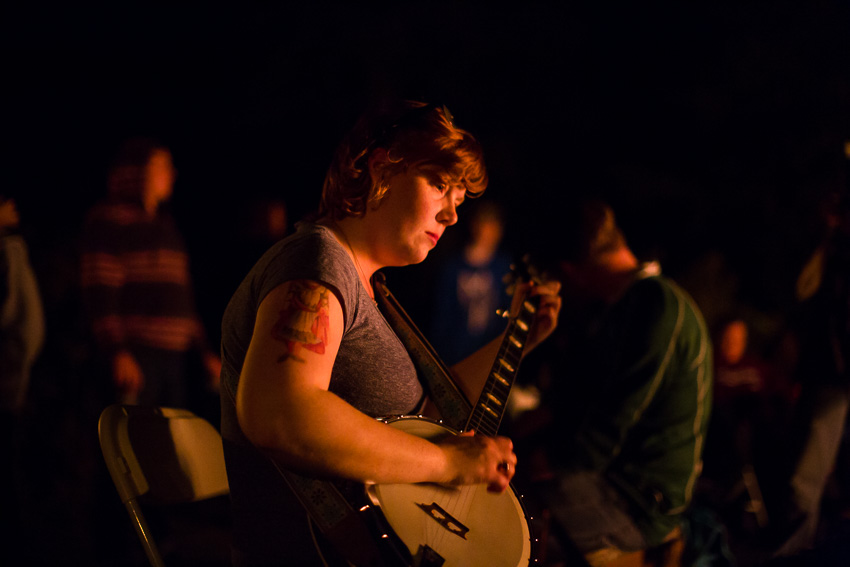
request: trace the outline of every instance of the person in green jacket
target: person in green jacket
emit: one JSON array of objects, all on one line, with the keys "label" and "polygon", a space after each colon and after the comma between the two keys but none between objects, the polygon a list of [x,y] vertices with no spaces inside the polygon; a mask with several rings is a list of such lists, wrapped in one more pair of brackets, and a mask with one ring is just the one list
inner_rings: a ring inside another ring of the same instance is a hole
[{"label": "person in green jacket", "polygon": [[548,470],[537,478],[542,500],[551,513],[552,521],[587,559],[600,552],[615,553],[652,548],[676,534],[702,468],[702,453],[711,404],[713,375],[711,341],[699,309],[684,290],[661,274],[658,263],[641,264],[630,249],[608,204],[597,201],[587,201],[569,211],[559,228],[558,253],[565,315],[561,334],[553,343],[550,358],[552,387],[545,392],[537,417],[544,416],[542,451]]}]

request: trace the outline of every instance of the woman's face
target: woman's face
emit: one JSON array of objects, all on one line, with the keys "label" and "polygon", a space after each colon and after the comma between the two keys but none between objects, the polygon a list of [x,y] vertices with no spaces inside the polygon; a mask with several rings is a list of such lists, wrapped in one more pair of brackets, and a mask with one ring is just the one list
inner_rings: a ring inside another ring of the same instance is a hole
[{"label": "woman's face", "polygon": [[436,245],[446,228],[457,222],[457,207],[465,200],[465,187],[453,181],[439,168],[421,166],[410,168],[389,178],[389,189],[378,207],[367,212],[367,217],[375,223],[377,237],[372,249],[376,251],[376,262],[386,266],[398,266],[422,262]]}]

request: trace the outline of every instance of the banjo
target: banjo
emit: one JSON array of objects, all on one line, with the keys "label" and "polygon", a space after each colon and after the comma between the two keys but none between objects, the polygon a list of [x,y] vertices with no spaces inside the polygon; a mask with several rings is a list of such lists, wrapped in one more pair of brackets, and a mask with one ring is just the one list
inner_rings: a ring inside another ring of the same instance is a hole
[{"label": "banjo", "polygon": [[[501,494],[490,493],[484,484],[450,487],[429,483],[413,484],[373,484],[365,486],[365,504],[360,508],[361,512],[370,510],[377,526],[376,537],[392,548],[387,565],[426,567],[525,567],[532,562],[532,537],[528,518],[520,497],[512,485]],[[509,320],[504,338],[480,396],[467,421],[465,431],[474,430],[477,435],[496,436],[503,416],[537,306],[538,298],[525,298],[518,314]],[[389,426],[420,437],[435,441],[458,432],[437,421],[417,416],[402,416],[382,420]]]}]

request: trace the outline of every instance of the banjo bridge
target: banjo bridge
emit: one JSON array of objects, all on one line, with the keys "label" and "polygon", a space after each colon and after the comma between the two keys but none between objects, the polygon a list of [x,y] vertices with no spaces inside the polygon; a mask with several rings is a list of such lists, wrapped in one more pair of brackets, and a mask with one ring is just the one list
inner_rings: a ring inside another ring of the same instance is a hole
[{"label": "banjo bridge", "polygon": [[429,505],[422,503],[416,503],[418,507],[425,511],[428,515],[445,529],[450,532],[465,540],[468,532],[469,528],[464,525],[448,513],[435,502]]}]

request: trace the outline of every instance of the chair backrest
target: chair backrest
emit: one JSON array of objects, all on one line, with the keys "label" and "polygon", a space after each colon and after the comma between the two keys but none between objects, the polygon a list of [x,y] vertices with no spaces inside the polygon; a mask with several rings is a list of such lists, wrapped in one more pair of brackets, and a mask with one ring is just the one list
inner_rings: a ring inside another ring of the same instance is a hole
[{"label": "chair backrest", "polygon": [[150,533],[139,502],[165,505],[200,501],[229,493],[220,434],[209,422],[187,410],[174,408],[131,406],[116,404],[108,407],[101,414],[98,426],[101,449],[108,469],[121,499],[125,505],[152,565],[162,565],[162,560]]}]

